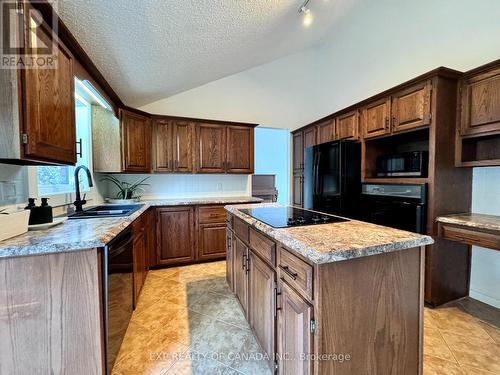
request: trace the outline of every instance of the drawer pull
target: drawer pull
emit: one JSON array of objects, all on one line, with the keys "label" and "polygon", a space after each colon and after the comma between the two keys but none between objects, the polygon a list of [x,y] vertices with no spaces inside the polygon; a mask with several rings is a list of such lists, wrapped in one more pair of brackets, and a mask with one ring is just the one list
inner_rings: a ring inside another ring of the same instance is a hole
[{"label": "drawer pull", "polygon": [[279,267],[288,275],[294,280],[296,280],[298,275],[297,273],[292,271],[289,267],[290,266],[284,266],[280,265]]},{"label": "drawer pull", "polygon": [[242,269],[245,270],[246,263],[246,259],[247,255],[245,254],[243,254],[242,261]]}]

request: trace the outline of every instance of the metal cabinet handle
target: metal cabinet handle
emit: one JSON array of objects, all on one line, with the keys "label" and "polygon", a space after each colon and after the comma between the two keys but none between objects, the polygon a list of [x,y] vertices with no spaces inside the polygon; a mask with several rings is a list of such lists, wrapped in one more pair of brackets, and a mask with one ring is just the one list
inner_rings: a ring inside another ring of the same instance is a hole
[{"label": "metal cabinet handle", "polygon": [[246,264],[246,259],[247,255],[245,254],[243,254],[242,261],[242,269],[245,270]]},{"label": "metal cabinet handle", "polygon": [[386,129],[389,125],[389,117],[386,117],[385,119],[385,123]]},{"label": "metal cabinet handle", "polygon": [[284,266],[280,265],[279,267],[289,276],[294,280],[296,280],[298,275],[298,273],[292,271],[289,267],[290,266]]}]

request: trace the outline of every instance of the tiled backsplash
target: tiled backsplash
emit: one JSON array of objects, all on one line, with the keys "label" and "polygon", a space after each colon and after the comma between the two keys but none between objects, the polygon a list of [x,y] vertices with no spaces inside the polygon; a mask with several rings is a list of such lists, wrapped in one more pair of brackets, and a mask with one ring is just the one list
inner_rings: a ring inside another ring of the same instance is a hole
[{"label": "tiled backsplash", "polygon": [[[249,175],[232,175],[220,174],[216,175],[188,174],[184,175],[180,174],[171,175],[165,174],[160,175],[134,174],[114,174],[119,180],[132,183],[136,181],[149,176],[149,178],[146,182],[151,186],[144,186],[143,198],[183,198],[229,196],[245,196],[250,195],[249,180]],[[114,197],[117,191],[116,187],[110,182],[104,182],[100,181],[103,175],[96,174],[95,178],[100,186],[99,190],[102,191],[105,197]]]},{"label": "tiled backsplash", "polygon": [[28,188],[28,174],[27,167],[18,166],[14,165],[0,164],[0,206],[23,203],[27,201],[29,191]]}]

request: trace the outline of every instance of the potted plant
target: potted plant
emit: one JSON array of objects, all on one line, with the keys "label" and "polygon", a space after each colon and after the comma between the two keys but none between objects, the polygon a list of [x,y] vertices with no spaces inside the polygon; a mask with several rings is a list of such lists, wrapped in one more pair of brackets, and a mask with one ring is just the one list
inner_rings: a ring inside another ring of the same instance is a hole
[{"label": "potted plant", "polygon": [[143,186],[149,186],[149,184],[143,183],[150,178],[148,177],[144,178],[133,183],[130,183],[118,180],[116,177],[110,175],[103,177],[102,181],[109,181],[113,183],[118,189],[118,191],[115,198],[108,198],[105,200],[109,203],[121,204],[140,201],[141,196],[144,191]]}]

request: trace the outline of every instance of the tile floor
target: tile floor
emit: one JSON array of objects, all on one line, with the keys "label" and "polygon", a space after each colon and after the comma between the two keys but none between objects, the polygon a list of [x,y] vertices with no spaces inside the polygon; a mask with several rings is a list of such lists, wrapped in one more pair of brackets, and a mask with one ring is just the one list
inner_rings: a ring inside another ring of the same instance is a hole
[{"label": "tile floor", "polygon": [[[225,282],[225,261],[204,264],[150,271],[128,329],[112,373],[114,375],[231,374],[266,375],[271,373],[253,336],[238,304]],[[438,309],[426,309],[424,321],[424,375],[483,375],[500,374],[500,311],[473,300],[467,299]]]}]

